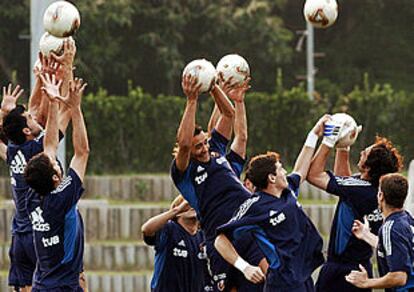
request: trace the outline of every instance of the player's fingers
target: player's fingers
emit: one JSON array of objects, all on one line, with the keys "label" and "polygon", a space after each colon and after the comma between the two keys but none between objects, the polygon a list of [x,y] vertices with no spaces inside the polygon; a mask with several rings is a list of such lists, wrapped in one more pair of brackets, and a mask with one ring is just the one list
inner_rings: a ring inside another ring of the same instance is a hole
[{"label": "player's fingers", "polygon": [[2,89],[3,97],[3,99],[6,94],[6,88],[7,87],[3,86],[3,91]]},{"label": "player's fingers", "polygon": [[11,95],[12,84],[10,83],[9,82],[7,93],[9,95]]},{"label": "player's fingers", "polygon": [[21,89],[15,96],[16,100],[17,99],[23,94],[24,90],[25,89]]}]

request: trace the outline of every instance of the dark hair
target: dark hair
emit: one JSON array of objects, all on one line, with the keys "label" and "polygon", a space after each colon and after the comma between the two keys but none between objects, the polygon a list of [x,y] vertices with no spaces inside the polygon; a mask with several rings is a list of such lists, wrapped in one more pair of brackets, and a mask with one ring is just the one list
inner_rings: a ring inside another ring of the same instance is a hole
[{"label": "dark hair", "polygon": [[408,182],[406,178],[400,174],[394,173],[385,175],[380,178],[380,188],[383,194],[386,204],[392,207],[397,208],[403,208],[404,203],[408,193]]},{"label": "dark hair", "polygon": [[27,121],[26,117],[22,115],[25,111],[25,107],[21,105],[17,105],[14,109],[7,114],[3,119],[3,130],[7,138],[14,143],[18,145],[23,144],[26,140],[26,136],[23,132],[23,128],[28,128]]},{"label": "dark hair", "polygon": [[364,166],[369,167],[368,173],[370,182],[374,185],[378,186],[380,177],[386,174],[391,173],[397,172],[401,170],[403,166],[403,159],[396,148],[393,145],[391,141],[383,137],[377,136],[375,143],[368,156]]},{"label": "dark hair", "polygon": [[265,154],[258,155],[253,157],[249,163],[248,168],[246,175],[256,188],[259,190],[265,189],[268,185],[268,174],[276,174],[276,162],[280,160],[280,155],[275,152],[268,152]]},{"label": "dark hair", "polygon": [[48,156],[43,153],[39,153],[32,158],[28,163],[25,169],[24,176],[26,181],[29,186],[39,194],[43,196],[46,195],[55,189],[53,179],[53,175],[57,174]]},{"label": "dark hair", "polygon": [[199,135],[203,130],[201,126],[196,124],[195,127],[193,134],[193,137]]}]

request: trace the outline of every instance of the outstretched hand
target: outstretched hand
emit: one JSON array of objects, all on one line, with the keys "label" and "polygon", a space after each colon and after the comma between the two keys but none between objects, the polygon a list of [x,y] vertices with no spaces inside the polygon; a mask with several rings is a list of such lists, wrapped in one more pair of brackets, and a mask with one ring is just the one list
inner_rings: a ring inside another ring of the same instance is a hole
[{"label": "outstretched hand", "polygon": [[66,39],[65,41],[64,39],[63,46],[64,50],[63,54],[59,56],[57,55],[53,52],[51,53],[51,57],[57,62],[72,69],[72,67],[76,53],[77,49],[74,41],[70,39]]},{"label": "outstretched hand", "polygon": [[327,114],[325,114],[318,120],[314,127],[312,131],[318,136],[321,137],[324,133],[324,129],[327,122],[331,121],[331,115]]},{"label": "outstretched hand", "polygon": [[60,88],[62,84],[62,80],[57,80],[55,75],[44,74],[40,74],[39,76],[43,84],[42,89],[41,87],[42,91],[46,94],[50,101],[54,101],[58,100],[61,101],[65,101],[63,97],[60,94]]},{"label": "outstretched hand", "polygon": [[185,95],[187,96],[188,100],[195,100],[198,98],[202,84],[198,84],[198,78],[187,74],[183,77],[182,82],[182,87]]},{"label": "outstretched hand", "polygon": [[6,113],[8,113],[16,107],[17,99],[21,96],[24,91],[24,90],[20,88],[20,85],[17,85],[13,91],[13,87],[11,83],[6,87],[5,85],[3,88],[3,98],[1,104],[1,110]]}]

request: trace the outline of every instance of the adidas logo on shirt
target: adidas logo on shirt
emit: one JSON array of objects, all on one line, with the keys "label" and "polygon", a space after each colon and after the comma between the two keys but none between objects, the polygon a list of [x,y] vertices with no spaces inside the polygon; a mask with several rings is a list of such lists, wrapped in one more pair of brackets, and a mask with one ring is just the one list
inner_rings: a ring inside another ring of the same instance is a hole
[{"label": "adidas logo on shirt", "polygon": [[33,228],[33,230],[41,232],[45,232],[50,231],[50,227],[49,223],[45,222],[45,221],[42,215],[43,211],[40,207],[37,207],[35,210],[30,213],[29,217],[30,217]]},{"label": "adidas logo on shirt", "polygon": [[201,166],[198,166],[197,171],[197,173],[199,173],[205,170],[205,168]]},{"label": "adidas logo on shirt", "polygon": [[182,240],[177,244],[180,246],[186,247],[184,240]]},{"label": "adidas logo on shirt", "polygon": [[14,174],[23,174],[24,172],[24,170],[27,164],[26,160],[23,154],[19,149],[11,162],[10,167],[11,172]]}]

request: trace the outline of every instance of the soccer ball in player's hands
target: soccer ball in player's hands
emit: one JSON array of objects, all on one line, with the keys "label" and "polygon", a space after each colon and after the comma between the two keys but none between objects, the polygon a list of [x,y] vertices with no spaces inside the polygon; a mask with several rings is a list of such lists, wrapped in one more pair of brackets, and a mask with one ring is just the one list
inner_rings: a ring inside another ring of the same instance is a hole
[{"label": "soccer ball in player's hands", "polygon": [[216,69],[218,73],[222,77],[224,82],[227,82],[231,78],[231,82],[242,84],[250,75],[250,70],[249,66],[247,62],[244,58],[239,55],[235,54],[230,54],[221,58],[217,65]]},{"label": "soccer ball in player's hands", "polygon": [[43,21],[44,27],[46,31],[53,35],[57,37],[65,37],[72,36],[80,26],[80,15],[78,9],[74,5],[69,2],[65,1],[58,1],[51,4],[46,10],[44,14]]},{"label": "soccer ball in player's hands", "polygon": [[337,113],[332,116],[332,119],[339,123],[343,123],[343,128],[339,136],[339,138],[336,144],[337,149],[338,148],[346,148],[354,144],[358,136],[358,135],[362,130],[362,126],[357,124],[353,117],[345,113]]},{"label": "soccer ball in player's hands", "polygon": [[183,73],[183,77],[189,75],[197,78],[199,84],[201,84],[200,93],[202,93],[210,91],[215,81],[216,76],[216,72],[215,68],[212,63],[204,59],[198,59],[191,62],[184,68]]},{"label": "soccer ball in player's hands", "polygon": [[303,11],[306,21],[307,21],[317,28],[325,28],[330,26],[336,21],[338,14],[338,6],[336,0],[306,0]]},{"label": "soccer ball in player's hands", "polygon": [[[69,38],[63,38],[55,37],[47,32],[41,37],[39,45],[40,50],[43,55],[43,56],[47,57],[49,56],[51,52],[53,52],[57,55],[61,55],[63,53],[64,47],[64,40]],[[73,38],[69,37],[70,40],[74,42]]]}]

